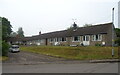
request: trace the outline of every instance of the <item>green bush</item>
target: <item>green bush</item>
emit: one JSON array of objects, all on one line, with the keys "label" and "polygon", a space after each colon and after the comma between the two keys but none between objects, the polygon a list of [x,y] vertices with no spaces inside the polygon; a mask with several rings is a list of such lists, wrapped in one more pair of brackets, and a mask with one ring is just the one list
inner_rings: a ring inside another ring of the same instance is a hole
[{"label": "green bush", "polygon": [[95,46],[101,46],[101,44],[97,43],[96,42]]},{"label": "green bush", "polygon": [[120,38],[119,38],[115,40],[115,42],[119,47],[120,45]]},{"label": "green bush", "polygon": [[4,41],[2,41],[2,56],[7,56],[8,54],[9,48],[9,44]]},{"label": "green bush", "polygon": [[0,40],[0,56],[2,56],[2,40]]},{"label": "green bush", "polygon": [[120,46],[120,38],[119,38],[115,40],[115,44],[118,46]]}]

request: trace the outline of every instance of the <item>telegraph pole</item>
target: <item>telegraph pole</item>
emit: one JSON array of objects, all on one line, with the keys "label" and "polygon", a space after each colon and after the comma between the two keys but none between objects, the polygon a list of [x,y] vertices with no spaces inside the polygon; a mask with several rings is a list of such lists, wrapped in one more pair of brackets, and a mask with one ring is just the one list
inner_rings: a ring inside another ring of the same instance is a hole
[{"label": "telegraph pole", "polygon": [[114,47],[113,49],[114,45],[114,7],[112,10],[112,57],[114,57]]}]

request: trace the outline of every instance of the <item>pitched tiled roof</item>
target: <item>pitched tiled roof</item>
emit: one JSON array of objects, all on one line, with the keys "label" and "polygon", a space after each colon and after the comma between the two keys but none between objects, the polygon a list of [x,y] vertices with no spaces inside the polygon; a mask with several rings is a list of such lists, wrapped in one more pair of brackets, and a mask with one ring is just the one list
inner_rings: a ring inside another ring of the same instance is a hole
[{"label": "pitched tiled roof", "polygon": [[75,30],[74,29],[70,29],[66,30],[53,32],[49,33],[42,34],[35,37],[37,38],[37,37],[42,39],[43,38],[49,38],[62,37],[68,37],[82,35],[86,35],[99,34],[107,34],[109,29],[111,28],[112,23],[105,23],[107,24],[102,24],[96,25],[85,27],[80,27]]},{"label": "pitched tiled roof", "polygon": [[[75,31],[71,30],[71,32],[67,31],[67,33],[68,35],[66,36],[73,36],[82,35],[86,35],[99,34],[107,34],[109,29],[111,28],[112,23],[106,23],[108,24],[103,24],[90,26],[86,27],[80,27]],[[71,34],[68,34],[69,32]]]},{"label": "pitched tiled roof", "polygon": [[6,40],[9,41],[14,41],[12,42],[19,41],[24,41],[29,40],[33,37],[10,37]]},{"label": "pitched tiled roof", "polygon": [[54,32],[46,33],[43,34],[30,37],[18,38],[17,39],[15,38],[13,38],[13,40],[17,40],[18,39],[20,41],[21,40],[25,41],[29,40],[33,40],[44,39],[48,38],[63,37],[69,37],[74,36],[85,35],[100,34],[107,34],[109,29],[111,28],[112,24],[113,23],[105,23],[107,24],[102,24],[96,25],[85,27],[78,27],[76,30],[72,28],[72,29],[65,30],[59,31]]}]

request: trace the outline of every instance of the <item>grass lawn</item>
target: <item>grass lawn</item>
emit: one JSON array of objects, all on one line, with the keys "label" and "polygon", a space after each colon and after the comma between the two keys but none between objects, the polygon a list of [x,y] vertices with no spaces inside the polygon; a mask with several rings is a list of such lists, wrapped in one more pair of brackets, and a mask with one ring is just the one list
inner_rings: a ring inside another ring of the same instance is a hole
[{"label": "grass lawn", "polygon": [[4,56],[0,56],[0,61],[4,61],[8,59],[8,57]]},{"label": "grass lawn", "polygon": [[112,54],[111,51],[112,51],[112,47],[98,47],[94,46],[82,47],[76,47],[62,46],[22,46],[21,45],[20,50],[25,51],[32,52],[40,54],[51,55],[51,56],[62,57],[68,59],[74,59],[85,60],[100,59],[109,59],[116,58],[117,60],[118,56],[118,47],[114,47],[114,51],[115,55],[113,58],[111,54]]}]

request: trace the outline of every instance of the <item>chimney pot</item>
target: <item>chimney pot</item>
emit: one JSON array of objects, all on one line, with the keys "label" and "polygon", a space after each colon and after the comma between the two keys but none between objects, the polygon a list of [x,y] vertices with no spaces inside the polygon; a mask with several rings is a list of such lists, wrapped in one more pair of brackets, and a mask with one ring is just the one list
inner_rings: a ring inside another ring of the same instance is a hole
[{"label": "chimney pot", "polygon": [[39,35],[41,35],[41,31],[40,30]]}]

